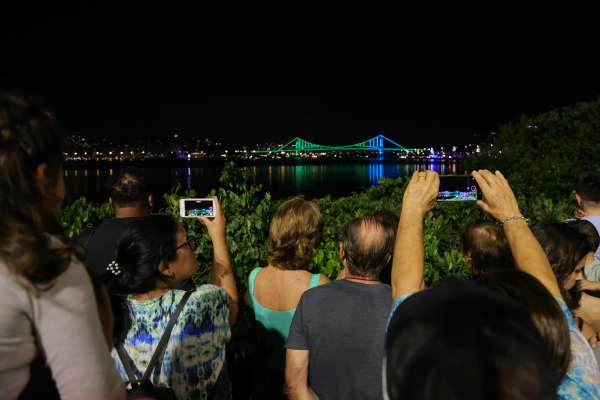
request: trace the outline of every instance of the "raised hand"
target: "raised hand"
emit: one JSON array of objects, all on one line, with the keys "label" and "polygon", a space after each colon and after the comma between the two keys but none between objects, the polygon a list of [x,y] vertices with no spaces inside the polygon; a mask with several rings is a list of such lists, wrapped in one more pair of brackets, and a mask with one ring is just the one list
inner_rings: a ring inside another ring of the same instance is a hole
[{"label": "raised hand", "polygon": [[476,204],[487,213],[499,220],[504,221],[509,218],[521,216],[516,198],[510,186],[505,178],[500,171],[496,171],[493,175],[489,170],[481,170],[477,171],[473,171],[472,174],[482,191],[483,195],[483,200],[478,200]]},{"label": "raised hand", "polygon": [[217,197],[213,197],[214,201],[215,209],[215,218],[201,217],[196,218],[203,223],[207,228],[208,233],[210,237],[213,241],[217,238],[224,238],[226,233],[226,220],[222,209],[219,201]]},{"label": "raised hand", "polygon": [[410,181],[404,193],[402,207],[402,214],[415,212],[422,216],[435,207],[437,195],[439,190],[439,175],[434,171],[415,171],[412,176]]}]

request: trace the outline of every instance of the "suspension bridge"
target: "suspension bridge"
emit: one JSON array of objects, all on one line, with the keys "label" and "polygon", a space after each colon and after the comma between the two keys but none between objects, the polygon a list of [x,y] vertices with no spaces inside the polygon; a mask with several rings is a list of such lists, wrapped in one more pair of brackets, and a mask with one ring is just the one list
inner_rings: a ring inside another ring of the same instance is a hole
[{"label": "suspension bridge", "polygon": [[257,153],[267,154],[276,153],[294,153],[297,155],[301,153],[320,152],[335,152],[346,151],[355,152],[359,151],[368,152],[377,152],[381,154],[385,152],[401,152],[407,155],[416,154],[422,154],[426,152],[430,153],[434,150],[431,148],[407,148],[401,145],[385,136],[380,134],[362,142],[354,144],[339,146],[335,146],[321,145],[310,142],[299,137],[296,137],[287,143],[274,149],[254,151]]}]

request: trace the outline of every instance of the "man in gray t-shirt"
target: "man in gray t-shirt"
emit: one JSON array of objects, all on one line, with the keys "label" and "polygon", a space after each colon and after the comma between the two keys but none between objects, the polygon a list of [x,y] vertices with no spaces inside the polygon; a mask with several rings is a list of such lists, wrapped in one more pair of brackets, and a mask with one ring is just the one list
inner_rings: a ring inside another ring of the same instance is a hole
[{"label": "man in gray t-shirt", "polygon": [[340,245],[340,257],[344,268],[343,279],[308,290],[304,293],[296,310],[289,334],[286,358],[286,390],[290,399],[302,398],[315,394],[320,399],[382,399],[382,378],[381,371],[383,358],[385,329],[392,302],[391,288],[379,281],[380,272],[391,260],[395,237],[397,218],[392,218],[388,215],[377,215],[354,219],[345,226]]}]

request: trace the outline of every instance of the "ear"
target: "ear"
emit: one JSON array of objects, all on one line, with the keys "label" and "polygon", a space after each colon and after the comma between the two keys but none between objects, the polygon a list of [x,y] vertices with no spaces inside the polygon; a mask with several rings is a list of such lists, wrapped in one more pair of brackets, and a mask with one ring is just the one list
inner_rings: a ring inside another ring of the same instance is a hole
[{"label": "ear", "polygon": [[154,202],[153,199],[153,195],[151,194],[149,194],[147,200],[149,210],[150,209],[154,208],[153,207]]},{"label": "ear", "polygon": [[172,273],[169,264],[164,262],[161,262],[159,266],[159,271],[161,275],[168,278]]},{"label": "ear", "polygon": [[468,250],[463,256],[467,264],[471,265],[472,259],[471,252],[469,251]]},{"label": "ear", "polygon": [[108,201],[108,202],[111,206],[113,204],[112,197],[109,196]]},{"label": "ear", "polygon": [[339,244],[339,257],[345,269],[347,268],[347,263],[346,258],[347,258],[345,249],[343,244],[344,243],[340,241]]},{"label": "ear", "polygon": [[36,183],[41,192],[46,192],[47,187],[46,189],[48,179],[47,174],[48,166],[46,163],[42,163],[37,166],[35,171],[35,175]]},{"label": "ear", "polygon": [[582,205],[582,200],[578,193],[575,194],[576,200],[576,202],[579,208],[580,207],[581,209]]}]

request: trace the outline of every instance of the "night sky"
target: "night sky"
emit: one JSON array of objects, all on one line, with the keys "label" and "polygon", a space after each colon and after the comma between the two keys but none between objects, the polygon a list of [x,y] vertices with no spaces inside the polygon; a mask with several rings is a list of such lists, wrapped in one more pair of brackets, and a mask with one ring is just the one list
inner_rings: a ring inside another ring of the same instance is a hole
[{"label": "night sky", "polygon": [[475,28],[458,33],[446,31],[432,32],[426,27],[403,29],[381,22],[348,21],[336,25],[324,20],[290,24],[285,20],[272,25],[249,18],[244,25],[233,22],[209,25],[210,15],[195,24],[180,21],[171,15],[149,21],[145,18],[113,20],[92,10],[73,10],[69,13],[32,22],[31,29],[9,30],[1,38],[0,83],[46,96],[70,134],[111,137],[117,141],[178,134],[191,137],[209,137],[230,144],[251,144],[269,141],[284,142],[296,136],[322,144],[350,144],[382,132],[405,146],[469,143],[524,113],[531,114],[582,101],[594,100],[600,93],[600,66],[593,49],[578,41],[579,46],[539,31],[533,36],[485,36],[492,28]]}]

